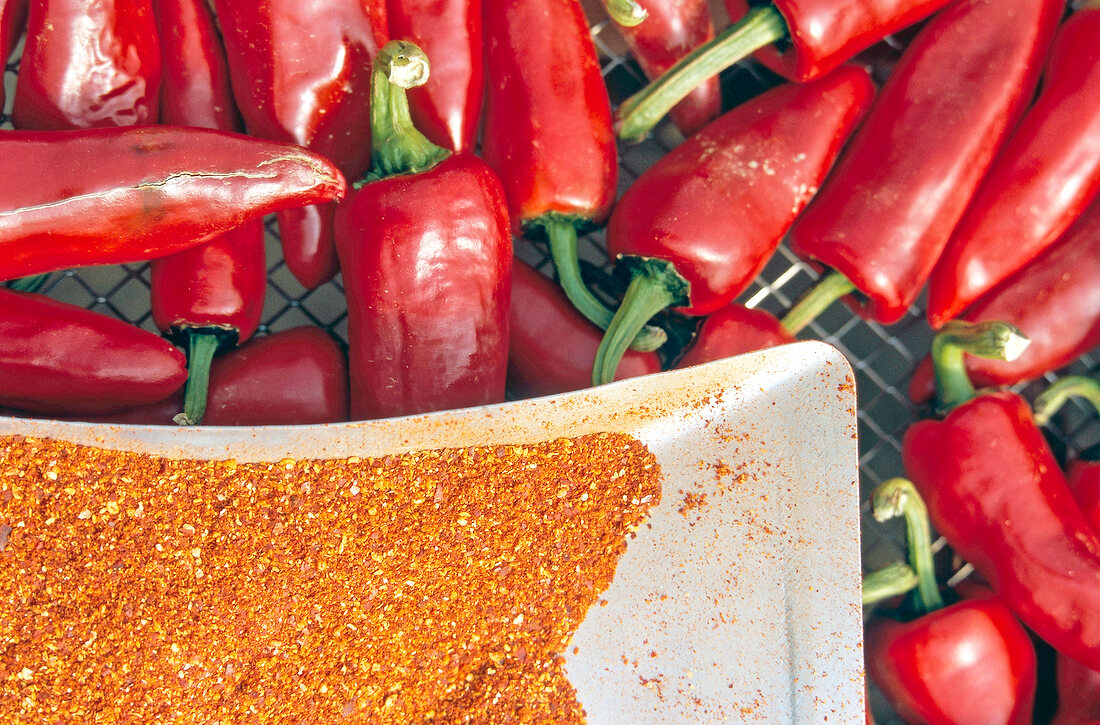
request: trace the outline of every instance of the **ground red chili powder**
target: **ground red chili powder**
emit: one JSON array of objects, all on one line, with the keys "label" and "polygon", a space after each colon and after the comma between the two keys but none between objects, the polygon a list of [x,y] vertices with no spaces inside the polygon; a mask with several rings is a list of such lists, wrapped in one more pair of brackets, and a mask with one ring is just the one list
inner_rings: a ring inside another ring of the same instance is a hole
[{"label": "ground red chili powder", "polygon": [[22,437],[0,437],[0,719],[7,723],[239,723],[582,722],[583,712],[561,668],[561,652],[599,593],[608,586],[629,534],[659,497],[659,467],[644,446],[628,435],[603,434],[530,445],[451,449],[372,459],[282,461],[274,464],[173,460]]}]

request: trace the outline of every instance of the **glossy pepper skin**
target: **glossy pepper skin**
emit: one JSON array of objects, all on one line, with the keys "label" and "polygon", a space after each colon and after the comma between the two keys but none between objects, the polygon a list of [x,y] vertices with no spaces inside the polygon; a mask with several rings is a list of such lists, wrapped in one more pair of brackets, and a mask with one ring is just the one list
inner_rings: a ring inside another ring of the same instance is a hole
[{"label": "glossy pepper skin", "polygon": [[35,294],[15,292],[0,287],[0,405],[34,413],[70,412],[85,413],[102,413],[164,399],[180,388],[187,377],[183,354],[168,342],[153,334],[117,319]]},{"label": "glossy pepper skin", "polygon": [[764,310],[748,308],[739,304],[730,304],[708,316],[698,330],[695,340],[675,365],[677,369],[795,342],[796,338],[784,329],[777,318]]},{"label": "glossy pepper skin", "polygon": [[1071,463],[1067,471],[1068,482],[1075,499],[1095,531],[1100,532],[1100,462],[1077,459]]},{"label": "glossy pepper skin", "polygon": [[1062,0],[961,0],[934,17],[908,47],[866,119],[822,189],[791,230],[790,248],[802,257],[826,265],[844,275],[867,300],[861,312],[885,324],[898,321],[919,294],[986,170],[1022,113],[1039,77],[1043,59],[1063,7]]},{"label": "glossy pepper skin", "polygon": [[[551,395],[590,387],[592,362],[602,337],[602,331],[577,312],[557,284],[520,260],[514,259],[511,278],[511,307],[507,386],[510,393],[519,399]],[[662,369],[658,353],[630,350],[625,355],[617,373],[617,380],[658,372]]]},{"label": "glossy pepper skin", "polygon": [[903,439],[903,465],[928,505],[932,522],[960,556],[971,563],[1022,621],[1055,649],[1094,668],[1100,668],[1100,539],[1083,516],[1055,459],[1033,419],[1028,403],[1013,392],[997,392],[980,395],[954,408],[943,420],[926,420],[910,426]]},{"label": "glossy pepper skin", "polygon": [[929,282],[928,318],[935,328],[959,314],[978,298],[1032,260],[1059,237],[1100,193],[1100,42],[1100,8],[1078,10],[1060,27],[1047,64],[1041,93],[998,158],[960,222]]},{"label": "glossy pepper skin", "polygon": [[865,70],[849,66],[815,82],[801,85],[783,84],[728,112],[660,159],[633,183],[616,206],[607,229],[607,251],[613,260],[626,256],[669,260],[690,285],[689,300],[677,308],[693,316],[711,313],[730,303],[758,275],[803,207],[810,201],[847,139],[872,102],[874,89]]},{"label": "glossy pepper skin", "polygon": [[[0,76],[4,75],[3,71],[18,41],[19,37],[25,29],[28,0],[0,0]],[[3,83],[0,79],[0,108],[4,108],[6,97]]]},{"label": "glossy pepper skin", "polygon": [[[141,127],[62,132],[10,132],[0,135],[0,279],[9,279],[71,267],[143,261],[194,246],[267,213],[294,206],[342,199],[346,181],[329,160],[290,144],[280,144],[213,130],[173,127]],[[28,175],[39,182],[26,183]]]},{"label": "glossy pepper skin", "polygon": [[414,42],[427,54],[432,64],[431,75],[424,85],[408,90],[408,97],[413,120],[419,130],[435,144],[453,151],[472,151],[478,130],[484,95],[484,50],[481,0],[388,0],[386,7],[390,37]]},{"label": "glossy pepper skin", "polygon": [[1026,725],[1031,722],[1037,679],[1035,650],[1027,634],[1010,609],[996,598],[962,602],[934,611],[906,623],[878,617],[867,626],[865,640],[869,675],[906,722],[934,725]]},{"label": "glossy pepper skin", "polygon": [[145,125],[156,122],[161,74],[161,60],[157,31],[150,0],[88,2],[84,0],[31,0],[27,36],[16,87],[13,109],[13,122],[16,128],[31,130],[59,130],[115,126]]},{"label": "glossy pepper skin", "polygon": [[[617,26],[633,56],[649,79],[658,77],[691,51],[714,37],[714,29],[709,6],[705,0],[638,0],[638,4],[646,13],[645,20],[631,27]],[[718,116],[721,110],[721,95],[717,75],[703,82],[670,111],[671,118],[685,136],[689,136]]]},{"label": "glossy pepper skin", "polygon": [[[1028,264],[981,298],[960,317],[968,321],[1002,320],[1014,323],[1032,342],[1018,359],[1010,362],[967,356],[966,368],[975,384],[984,387],[1007,385],[1037,378],[1048,372],[1064,367],[1100,343],[1100,256],[1093,252],[1100,247],[1100,201],[1094,203],[1062,237]],[[914,372],[908,389],[913,402],[922,403],[931,398],[934,388],[931,360],[926,358]]]},{"label": "glossy pepper skin", "polygon": [[[254,338],[243,345],[214,359],[210,371],[209,397],[203,425],[259,426],[267,425],[300,425],[341,422],[348,420],[348,391],[346,355],[340,345],[324,329],[302,326]],[[175,426],[173,419],[183,404],[183,393],[177,393],[163,401],[102,416],[79,416],[74,419],[96,422]]]},{"label": "glossy pepper skin", "polygon": [[552,214],[561,215],[580,226],[603,223],[610,212],[616,191],[617,155],[611,123],[610,103],[582,8],[576,0],[483,0],[488,91],[484,122],[482,154],[504,184],[514,233]]},{"label": "glossy pepper skin", "polygon": [[[358,179],[370,167],[369,85],[372,59],[386,37],[385,0],[269,0],[263,3],[216,0],[215,6],[224,39],[235,97],[250,135],[299,144],[333,160],[349,179]],[[282,213],[278,221],[288,270],[308,289],[332,279],[338,268],[332,237],[332,208],[302,207]]]},{"label": "glossy pepper skin", "polygon": [[[773,0],[773,4],[786,21],[790,42],[770,45],[756,52],[755,57],[775,72],[791,80],[804,82],[827,73],[881,39],[907,27],[947,5],[949,0]],[[741,18],[750,8],[763,4],[756,0],[725,0],[725,6],[731,18]]]},{"label": "glossy pepper skin", "polygon": [[396,175],[371,182],[352,193],[336,214],[336,236],[347,299],[352,419],[380,418],[499,402],[504,398],[507,361],[512,247],[503,190],[493,171],[472,154],[458,154],[421,173]]}]

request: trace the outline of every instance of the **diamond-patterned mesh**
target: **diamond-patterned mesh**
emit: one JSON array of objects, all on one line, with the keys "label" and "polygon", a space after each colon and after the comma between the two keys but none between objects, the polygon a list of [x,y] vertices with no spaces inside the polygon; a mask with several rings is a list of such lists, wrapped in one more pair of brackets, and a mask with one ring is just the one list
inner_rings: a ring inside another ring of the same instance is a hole
[{"label": "diamond-patterned mesh", "polygon": [[[861,482],[864,501],[877,484],[901,472],[899,438],[921,412],[907,400],[906,385],[912,370],[930,348],[932,333],[924,322],[923,296],[901,321],[887,328],[859,317],[838,303],[809,325],[801,337],[822,340],[837,347],[852,363],[857,381]],[[261,334],[305,324],[320,326],[346,341],[346,315],[340,278],[309,292],[299,285],[283,264],[273,219],[267,219],[269,272]],[[52,297],[118,317],[154,331],[148,300],[149,281],[148,264],[70,270],[52,275],[42,291]],[[784,245],[738,301],[781,315],[819,276]],[[636,64],[629,58],[615,28],[604,19],[593,26],[593,35],[613,102],[619,102],[643,85],[644,79]],[[645,142],[620,148],[620,194],[641,173],[683,139],[667,120]],[[1100,443],[1100,427],[1095,413],[1086,404],[1070,402],[1049,426],[1054,438],[1071,453]],[[865,571],[903,559],[904,531],[899,520],[883,525],[864,515],[861,528]],[[759,66],[747,62],[725,72],[722,77],[724,104],[728,108],[778,82],[775,77]],[[1100,365],[1100,350],[1094,351],[1067,368],[1028,385],[1016,386],[1029,400],[1062,374],[1096,374]],[[601,232],[593,232],[580,241],[581,258],[600,267],[609,267]],[[516,240],[516,255],[550,273],[546,249],[524,240]],[[971,569],[954,565],[942,539],[936,545],[945,578],[952,584],[966,576]],[[9,63],[3,76],[8,98],[0,118],[0,127],[8,129],[18,61]],[[872,689],[872,703],[879,723],[898,722]]]}]

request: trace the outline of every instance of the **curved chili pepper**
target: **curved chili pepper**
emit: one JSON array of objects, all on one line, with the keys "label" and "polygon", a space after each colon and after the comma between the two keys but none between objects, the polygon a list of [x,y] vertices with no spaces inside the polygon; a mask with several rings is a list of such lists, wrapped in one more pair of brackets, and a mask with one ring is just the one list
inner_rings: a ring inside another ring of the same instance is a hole
[{"label": "curved chili pepper", "polygon": [[[210,360],[217,350],[245,342],[256,331],[262,315],[267,273],[262,219],[253,220],[202,245],[151,262],[151,309],[156,326],[189,350],[189,372],[183,419],[194,424],[202,421],[207,398],[207,383]],[[240,130],[240,122],[232,99],[225,57],[206,0],[154,0],[164,56],[164,78],[161,101],[162,122],[173,125],[205,127],[229,131]]]},{"label": "curved chili pepper", "polygon": [[[4,75],[4,70],[8,60],[14,50],[20,36],[25,31],[28,0],[0,0],[0,76]],[[4,85],[0,78],[0,109],[4,108],[6,99]]]},{"label": "curved chili pepper", "polygon": [[1058,710],[1048,725],[1095,725],[1100,722],[1100,671],[1092,669],[1069,657],[1059,654],[1056,659],[1055,672],[1058,695]]},{"label": "curved chili pepper", "polygon": [[414,85],[427,77],[427,59],[413,44],[395,40],[379,51],[372,88],[372,121],[375,164],[369,181],[357,189],[336,212],[336,237],[347,299],[352,418],[376,418],[503,401],[507,361],[512,246],[503,187],[488,165],[470,153],[452,154],[429,142],[412,124],[402,85]]},{"label": "curved chili pepper", "polygon": [[387,9],[390,37],[414,42],[432,60],[431,76],[424,85],[407,90],[414,125],[433,143],[453,151],[472,150],[479,126],[484,90],[482,9],[480,0],[388,0]]},{"label": "curved chili pepper", "polygon": [[0,135],[0,279],[4,280],[72,267],[142,261],[197,245],[265,214],[292,206],[337,200],[345,193],[345,181],[336,167],[326,159],[290,144],[281,144],[213,130],[175,127],[140,127],[61,132],[5,132]]},{"label": "curved chili pepper", "polygon": [[608,254],[633,277],[621,305],[607,331],[593,371],[593,383],[610,381],[625,345],[655,313],[671,305],[692,316],[711,313],[730,303],[758,275],[798,214],[820,185],[845,141],[870,104],[874,89],[865,70],[849,66],[809,84],[783,84],[724,114],[662,158],[639,177],[619,201],[606,230]]},{"label": "curved chili pepper", "polygon": [[[340,345],[326,332],[318,328],[303,326],[258,337],[214,359],[210,369],[209,398],[203,424],[240,426],[297,425],[340,422],[348,420],[348,389],[346,357]],[[171,426],[183,403],[182,392],[163,401],[102,416],[74,416],[78,421]]]},{"label": "curved chili pepper", "polygon": [[[350,180],[358,178],[370,167],[370,143],[369,88],[372,60],[386,36],[385,0],[271,0],[261,3],[214,0],[225,43],[234,93],[249,133],[266,138],[297,143],[333,160]],[[331,228],[333,207],[301,207],[280,214],[278,222],[287,269],[306,287],[311,289],[333,278],[338,268]]]},{"label": "curved chili pepper", "polygon": [[724,0],[729,16],[741,19],[720,33],[715,39],[691,52],[653,83],[621,104],[617,112],[619,137],[625,140],[640,140],[674,106],[704,80],[756,52],[759,60],[790,80],[805,82],[826,74],[877,41],[931,14],[946,4],[948,0],[775,0],[767,4],[756,0]]},{"label": "curved chili pepper", "polygon": [[157,31],[150,0],[88,2],[84,0],[31,0],[27,35],[14,96],[13,123],[19,129],[58,130],[112,126],[146,125],[156,122],[161,74],[161,59]]},{"label": "curved chili pepper", "polygon": [[[801,257],[829,267],[850,283],[830,293],[857,290],[867,299],[859,311],[887,325],[900,319],[920,292],[986,170],[1023,111],[1039,78],[1042,61],[1063,7],[1063,0],[963,0],[935,16],[912,42],[884,86],[875,105],[820,192],[791,229],[790,248]],[[785,321],[793,332],[804,323],[815,293]],[[824,297],[812,314],[835,300]]]},{"label": "curved chili pepper", "polygon": [[796,338],[784,329],[777,317],[763,310],[748,308],[739,304],[730,304],[706,317],[697,333],[695,340],[676,364],[677,369],[795,342]]},{"label": "curved chili pepper", "polygon": [[[618,28],[632,55],[648,78],[652,80],[658,77],[691,51],[714,37],[714,29],[707,0],[638,0],[638,5],[645,15],[644,21],[631,26],[619,24]],[[719,115],[722,101],[718,78],[714,76],[703,81],[670,111],[671,118],[685,136],[691,135]]]},{"label": "curved chili pepper", "polygon": [[[1059,465],[1036,424],[1026,400],[1009,391],[975,395],[959,359],[941,367],[943,344],[937,348],[937,373],[954,407],[943,420],[920,421],[909,428],[902,441],[903,467],[928,504],[933,524],[960,556],[969,561],[1025,624],[1059,651],[1094,668],[1100,667],[1100,537],[1094,532],[1075,501]],[[956,321],[937,337],[937,341],[956,339],[964,347],[969,330]]]},{"label": "curved chili pepper", "polygon": [[0,288],[0,405],[24,411],[47,413],[58,411],[81,413],[103,413],[164,399],[180,388],[187,379],[183,353],[162,338],[123,321],[35,294],[16,292]]},{"label": "curved chili pepper", "polygon": [[[1016,273],[978,300],[959,318],[971,322],[1002,320],[1012,323],[1030,339],[1031,343],[1021,356],[1012,362],[974,357],[966,358],[966,369],[975,384],[982,387],[1008,385],[1037,378],[1048,372],[1064,367],[1100,343],[1100,256],[1093,251],[1100,248],[1100,201],[1096,201],[1085,213],[1057,242]],[[910,380],[909,395],[914,402],[923,403],[933,395],[934,387],[931,358],[926,358],[917,366]]]},{"label": "curved chili pepper", "polygon": [[605,328],[612,314],[582,283],[577,255],[577,232],[605,222],[616,194],[617,152],[611,125],[610,103],[584,13],[577,0],[487,0],[483,3],[488,87],[482,146],[483,157],[499,175],[505,189],[514,233],[529,230],[544,233],[549,239],[558,276],[569,299],[592,322]]},{"label": "curved chili pepper", "polygon": [[[514,258],[511,279],[511,313],[507,387],[512,396],[523,398],[551,395],[586,388],[591,385],[591,366],[603,332],[577,312],[557,284],[521,261]],[[661,371],[661,361],[656,353],[631,350],[625,354],[615,379],[634,377]]]},{"label": "curved chili pepper", "polygon": [[929,281],[928,319],[935,328],[952,318],[1005,278],[1022,268],[1056,240],[1100,193],[1100,42],[1100,8],[1077,10],[1058,31],[1046,69],[1041,93],[998,158],[962,218]]}]

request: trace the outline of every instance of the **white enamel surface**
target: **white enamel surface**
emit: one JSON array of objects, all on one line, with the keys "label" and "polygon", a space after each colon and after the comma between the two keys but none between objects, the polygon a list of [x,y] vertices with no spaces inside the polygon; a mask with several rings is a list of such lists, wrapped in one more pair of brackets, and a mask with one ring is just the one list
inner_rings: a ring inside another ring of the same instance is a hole
[{"label": "white enamel surface", "polygon": [[566,671],[592,723],[863,723],[863,684],[857,453],[854,384],[850,368],[838,350],[813,341],[777,348],[676,372],[653,375],[556,397],[383,421],[261,428],[179,428],[86,424],[0,417],[0,434],[16,433],[184,458],[234,458],[241,461],[383,455],[416,449],[525,442],[603,431],[632,433],[652,449],[664,472],[662,500],[630,543],[601,606],[593,606],[566,652]]}]

